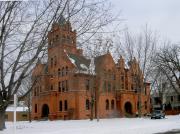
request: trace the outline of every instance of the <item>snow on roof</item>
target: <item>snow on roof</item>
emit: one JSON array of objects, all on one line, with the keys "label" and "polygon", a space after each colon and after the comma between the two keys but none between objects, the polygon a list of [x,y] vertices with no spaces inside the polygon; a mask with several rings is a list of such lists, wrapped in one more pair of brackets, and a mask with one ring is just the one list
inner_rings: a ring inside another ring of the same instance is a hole
[{"label": "snow on roof", "polygon": [[[16,107],[16,111],[19,112],[23,112],[28,111],[28,107],[24,107],[20,106],[21,107]],[[14,110],[14,106],[12,105],[8,107],[7,106],[6,112],[13,112]]]},{"label": "snow on roof", "polygon": [[88,70],[88,67],[84,64],[80,64],[80,67],[84,69]]}]

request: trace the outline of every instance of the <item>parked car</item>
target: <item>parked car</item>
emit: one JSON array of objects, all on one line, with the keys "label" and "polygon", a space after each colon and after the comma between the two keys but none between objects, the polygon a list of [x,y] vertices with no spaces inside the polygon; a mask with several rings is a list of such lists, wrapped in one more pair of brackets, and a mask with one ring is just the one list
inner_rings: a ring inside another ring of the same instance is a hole
[{"label": "parked car", "polygon": [[165,113],[161,110],[156,110],[154,111],[153,111],[151,115],[151,119],[154,119],[152,118],[157,119],[165,118]]}]

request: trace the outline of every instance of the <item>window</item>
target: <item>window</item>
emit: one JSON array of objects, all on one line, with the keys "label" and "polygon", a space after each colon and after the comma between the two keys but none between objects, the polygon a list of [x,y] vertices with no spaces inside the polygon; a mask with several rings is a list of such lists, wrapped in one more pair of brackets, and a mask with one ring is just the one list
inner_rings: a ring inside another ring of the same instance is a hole
[{"label": "window", "polygon": [[104,92],[106,92],[106,81],[104,81],[103,88]]},{"label": "window", "polygon": [[147,90],[145,86],[145,95],[147,95]]},{"label": "window", "polygon": [[113,111],[114,107],[114,100],[111,100],[111,108]]},{"label": "window", "polygon": [[53,58],[51,58],[51,67],[53,67]]},{"label": "window", "polygon": [[171,96],[171,100],[173,103],[173,96]]},{"label": "window", "polygon": [[61,82],[58,82],[58,87],[60,93],[61,91]]},{"label": "window", "polygon": [[62,101],[59,101],[59,111],[62,111]]},{"label": "window", "polygon": [[66,99],[64,102],[64,111],[67,111],[68,107],[68,104]]},{"label": "window", "polygon": [[22,114],[22,118],[23,116],[24,118],[27,117],[27,114]]},{"label": "window", "polygon": [[58,40],[58,35],[56,35],[56,40]]},{"label": "window", "polygon": [[61,75],[61,69],[59,67],[58,72],[58,77],[62,76]]},{"label": "window", "polygon": [[64,66],[62,69],[62,75],[60,76],[64,76]]},{"label": "window", "polygon": [[35,113],[37,113],[37,104],[35,104]]},{"label": "window", "polygon": [[106,110],[109,110],[109,100],[107,98],[106,103]]},{"label": "window", "polygon": [[121,81],[124,82],[124,76],[121,76]]},{"label": "window", "polygon": [[68,91],[68,81],[66,79],[66,91]]},{"label": "window", "polygon": [[123,82],[121,86],[123,86],[120,88],[124,89],[124,83]]},{"label": "window", "polygon": [[86,85],[86,90],[89,90],[90,86],[90,81],[88,80],[86,80],[85,87]]},{"label": "window", "polygon": [[143,105],[145,105],[145,109],[147,109],[147,102],[145,100],[145,104]]},{"label": "window", "polygon": [[64,82],[63,80],[62,82],[62,92],[64,92],[65,91]]},{"label": "window", "polygon": [[178,95],[178,100],[180,103],[180,95]]},{"label": "window", "polygon": [[51,85],[51,90],[53,90],[53,85]]},{"label": "window", "polygon": [[90,103],[88,99],[86,99],[86,110],[89,110],[90,108],[90,104],[89,106]]},{"label": "window", "polygon": [[112,76],[112,80],[116,80],[116,77],[114,73]]},{"label": "window", "polygon": [[112,83],[108,82],[108,92],[112,91],[111,90],[111,84]]},{"label": "window", "polygon": [[66,75],[68,75],[68,67],[66,65]]}]

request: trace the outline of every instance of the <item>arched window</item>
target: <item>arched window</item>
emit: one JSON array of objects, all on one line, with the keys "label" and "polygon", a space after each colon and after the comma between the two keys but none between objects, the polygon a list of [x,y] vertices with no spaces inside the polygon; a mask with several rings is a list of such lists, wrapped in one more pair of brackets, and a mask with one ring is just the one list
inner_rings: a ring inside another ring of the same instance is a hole
[{"label": "arched window", "polygon": [[109,101],[110,100],[106,99],[106,110],[109,110]]},{"label": "arched window", "polygon": [[68,109],[68,104],[66,99],[64,102],[64,111],[67,111]]},{"label": "arched window", "polygon": [[35,113],[37,113],[37,104],[35,104]]},{"label": "arched window", "polygon": [[147,101],[145,101],[145,109],[147,109]]},{"label": "arched window", "polygon": [[114,100],[111,100],[111,108],[113,111],[114,107]]},{"label": "arched window", "polygon": [[62,101],[59,101],[59,111],[62,111]]},{"label": "arched window", "polygon": [[90,108],[90,103],[88,99],[86,99],[86,110],[89,110]]}]

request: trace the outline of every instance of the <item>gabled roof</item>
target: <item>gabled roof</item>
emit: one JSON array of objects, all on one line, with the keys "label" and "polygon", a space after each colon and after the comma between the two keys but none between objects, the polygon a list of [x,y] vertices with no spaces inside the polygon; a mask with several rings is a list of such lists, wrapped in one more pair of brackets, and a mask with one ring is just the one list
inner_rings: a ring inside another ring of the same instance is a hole
[{"label": "gabled roof", "polygon": [[105,59],[109,57],[111,58],[114,64],[115,64],[113,59],[110,53],[106,53],[106,54],[99,56],[95,57],[95,58],[94,62],[96,67],[99,65],[103,64]]}]

